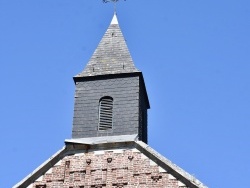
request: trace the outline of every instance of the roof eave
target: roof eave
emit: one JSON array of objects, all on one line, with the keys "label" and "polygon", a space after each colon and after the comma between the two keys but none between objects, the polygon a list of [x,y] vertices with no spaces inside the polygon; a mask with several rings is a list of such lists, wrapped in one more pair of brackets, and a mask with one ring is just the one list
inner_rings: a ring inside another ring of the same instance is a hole
[{"label": "roof eave", "polygon": [[144,154],[146,156],[168,172],[172,175],[178,180],[184,183],[191,188],[208,188],[204,185],[197,179],[164,157],[154,150],[149,146],[143,142],[138,140],[136,135],[123,135],[119,136],[98,138],[94,138],[74,139],[65,140],[65,146],[55,154],[47,160],[35,170],[21,181],[12,187],[15,188],[27,187],[31,184],[40,176],[42,175],[58,162],[63,157],[68,154],[72,154],[79,150],[83,151],[87,151],[92,149],[96,150],[97,149],[112,149],[119,148],[134,147]]},{"label": "roof eave", "polygon": [[147,109],[150,109],[150,105],[147,92],[146,87],[144,80],[143,75],[141,71],[136,71],[138,72],[119,73],[109,74],[104,74],[89,76],[81,76],[77,75],[73,77],[74,82],[76,85],[76,82],[90,81],[97,80],[106,79],[119,78],[135,76],[139,76],[141,79],[142,83],[142,87],[146,96],[146,101]]},{"label": "roof eave", "polygon": [[61,157],[67,152],[67,147],[65,146],[57,152],[48,159],[43,163],[27,176],[11,188],[20,188],[27,187],[32,183],[40,176],[51,167],[54,166]]}]

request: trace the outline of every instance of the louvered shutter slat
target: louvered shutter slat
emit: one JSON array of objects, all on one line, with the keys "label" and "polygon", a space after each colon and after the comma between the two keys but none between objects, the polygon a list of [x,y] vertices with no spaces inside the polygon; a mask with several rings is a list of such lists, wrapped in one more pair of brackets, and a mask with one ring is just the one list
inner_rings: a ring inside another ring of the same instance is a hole
[{"label": "louvered shutter slat", "polygon": [[103,131],[112,129],[112,117],[113,103],[113,99],[109,98],[103,98],[100,100],[99,107],[99,130],[101,130]]}]

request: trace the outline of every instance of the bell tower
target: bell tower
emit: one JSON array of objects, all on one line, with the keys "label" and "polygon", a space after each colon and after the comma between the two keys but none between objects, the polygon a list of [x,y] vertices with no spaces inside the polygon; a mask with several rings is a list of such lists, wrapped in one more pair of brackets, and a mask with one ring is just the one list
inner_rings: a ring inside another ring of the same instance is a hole
[{"label": "bell tower", "polygon": [[132,59],[119,26],[116,14],[114,14],[113,18],[108,28],[98,46],[83,71],[74,77],[75,87],[76,85],[72,136],[73,139],[81,138],[113,136],[128,135],[137,135],[139,140],[147,143],[147,111],[150,107],[142,73],[135,66]]}]

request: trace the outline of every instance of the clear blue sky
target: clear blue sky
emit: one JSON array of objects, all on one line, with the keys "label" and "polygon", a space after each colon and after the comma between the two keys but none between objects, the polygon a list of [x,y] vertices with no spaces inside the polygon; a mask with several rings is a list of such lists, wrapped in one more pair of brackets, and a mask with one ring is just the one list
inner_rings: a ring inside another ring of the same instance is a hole
[{"label": "clear blue sky", "polygon": [[[117,6],[119,22],[136,66],[143,72],[151,105],[149,112],[149,145],[194,176],[211,188],[221,188],[250,187],[250,56],[250,0],[159,0],[155,1],[143,0],[128,0],[122,1]],[[84,68],[107,28],[113,15],[113,4],[104,4],[99,0],[0,0],[0,82],[1,88],[0,97],[1,153],[0,188],[6,188],[11,187],[31,172],[54,153],[64,146],[64,140],[71,137],[74,95],[74,84],[72,78]]]}]

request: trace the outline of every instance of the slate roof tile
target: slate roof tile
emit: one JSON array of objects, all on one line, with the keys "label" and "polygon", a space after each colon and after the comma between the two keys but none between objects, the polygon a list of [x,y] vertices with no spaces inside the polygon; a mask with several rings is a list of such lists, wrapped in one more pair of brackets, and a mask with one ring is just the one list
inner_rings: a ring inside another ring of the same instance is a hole
[{"label": "slate roof tile", "polygon": [[135,66],[129,51],[122,33],[118,23],[116,15],[114,16],[111,23],[94,53],[87,64],[85,68],[82,72],[74,77],[82,77],[102,75],[115,74],[127,73],[136,72],[140,72]]}]

